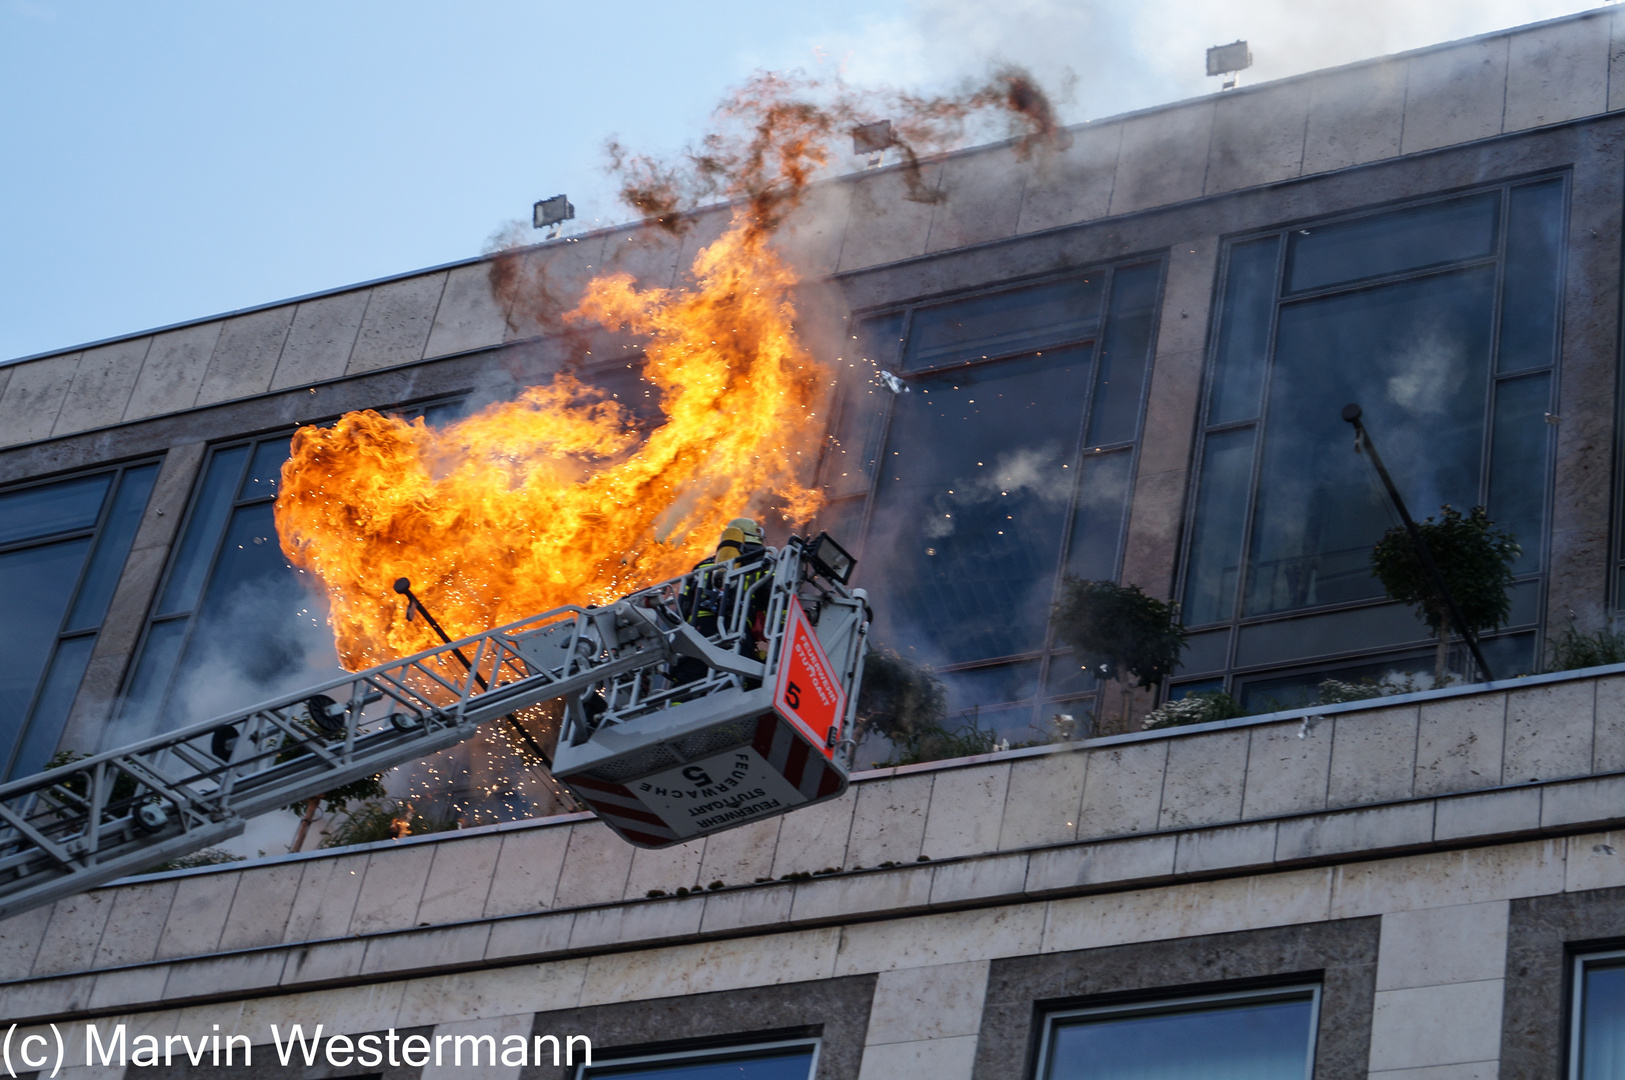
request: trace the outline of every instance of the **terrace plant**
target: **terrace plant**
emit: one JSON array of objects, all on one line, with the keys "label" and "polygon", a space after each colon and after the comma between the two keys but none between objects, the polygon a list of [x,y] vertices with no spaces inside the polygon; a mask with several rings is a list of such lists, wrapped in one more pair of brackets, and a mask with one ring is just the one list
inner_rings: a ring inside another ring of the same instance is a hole
[{"label": "terrace plant", "polygon": [[1164,703],[1148,715],[1143,726],[1146,731],[1231,719],[1243,715],[1243,711],[1231,695],[1222,690],[1193,692],[1178,700]]},{"label": "terrace plant", "polygon": [[902,756],[913,756],[913,760],[930,760],[916,755],[929,751],[928,744],[941,741],[942,723],[947,713],[946,687],[929,667],[885,647],[871,644],[866,652],[862,683],[855,711],[858,729],[857,738],[870,731],[877,732],[889,740]]},{"label": "terrace plant", "polygon": [[1067,577],[1051,621],[1058,638],[1073,649],[1082,664],[1104,679],[1121,679],[1124,673],[1133,677],[1141,688],[1154,689],[1175,670],[1185,645],[1185,630],[1177,623],[1174,607],[1143,592],[1138,586]]},{"label": "terrace plant", "polygon": [[1566,629],[1548,642],[1549,658],[1544,670],[1551,671],[1573,670],[1625,662],[1625,635],[1608,628],[1601,629],[1589,634],[1581,634],[1571,618]]},{"label": "terrace plant", "polygon": [[[1512,565],[1522,552],[1511,533],[1495,530],[1483,506],[1475,507],[1465,516],[1446,504],[1437,519],[1430,517],[1416,527],[1469,630],[1475,634],[1502,626],[1510,614],[1509,588],[1513,580]],[[1436,637],[1435,685],[1446,685],[1451,620],[1448,603],[1435,586],[1404,526],[1395,526],[1385,533],[1371,552],[1371,568],[1390,598],[1414,607]]]},{"label": "terrace plant", "polygon": [[1117,680],[1122,688],[1120,713],[1117,720],[1125,731],[1130,727],[1130,680],[1143,689],[1155,689],[1175,670],[1185,646],[1185,634],[1173,606],[1146,594],[1138,585],[1120,585],[1112,581],[1080,579],[1068,576],[1063,582],[1062,593],[1050,620],[1057,639],[1071,648],[1082,666],[1102,680]]},{"label": "terrace plant", "polygon": [[422,814],[411,805],[395,799],[368,800],[347,811],[322,840],[319,847],[334,848],[422,834],[452,831],[461,827],[455,819]]}]

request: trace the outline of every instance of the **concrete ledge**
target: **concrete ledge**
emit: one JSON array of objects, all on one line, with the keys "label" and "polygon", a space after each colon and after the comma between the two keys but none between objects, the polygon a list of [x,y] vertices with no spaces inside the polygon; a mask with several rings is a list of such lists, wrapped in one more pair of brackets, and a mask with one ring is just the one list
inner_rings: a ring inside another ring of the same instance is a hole
[{"label": "concrete ledge", "polygon": [[[1625,806],[1625,740],[1613,702],[1625,689],[1625,664],[1606,667],[861,773],[843,799],[665,852],[634,852],[589,815],[570,815],[134,879],[59,902],[49,912],[0,923],[0,982],[18,982],[280,949],[298,955],[282,981],[319,984],[378,973],[615,948],[629,941],[679,940],[995,902],[998,897],[1123,888],[1132,883],[1216,875],[1586,828],[1617,820]],[[447,908],[444,881],[465,878],[472,865],[495,876],[484,905]],[[356,955],[353,942],[415,941],[428,928],[448,934],[402,951],[390,943]],[[225,927],[199,924],[196,913],[207,899],[223,913]],[[729,887],[681,900],[669,894],[720,881]],[[489,942],[451,931],[471,925],[492,927]],[[612,911],[557,923],[541,915]],[[133,903],[141,918],[108,921]]]},{"label": "concrete ledge", "polygon": [[841,873],[804,880],[763,882],[677,897],[668,896],[294,945],[283,945],[12,982],[0,989],[0,1013],[20,1022],[68,1016],[111,1015],[148,1005],[161,985],[164,1004],[176,1006],[428,974],[455,972],[787,931],[875,922],[926,912],[966,910],[1380,859],[1415,852],[1447,850],[1625,826],[1625,773],[1604,777],[1502,788],[1469,796],[1417,799],[1253,822]]}]

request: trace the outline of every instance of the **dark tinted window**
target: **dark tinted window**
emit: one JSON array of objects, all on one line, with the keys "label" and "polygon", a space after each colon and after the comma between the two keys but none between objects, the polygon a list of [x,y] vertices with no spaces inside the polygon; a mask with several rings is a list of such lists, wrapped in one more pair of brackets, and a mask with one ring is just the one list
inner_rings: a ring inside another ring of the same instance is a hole
[{"label": "dark tinted window", "polygon": [[1280,318],[1243,615],[1255,615],[1383,595],[1369,568],[1369,550],[1391,522],[1382,492],[1371,481],[1369,463],[1351,452],[1348,425],[1340,420],[1340,408],[1349,401],[1363,404],[1367,428],[1381,439],[1381,452],[1409,504],[1424,514],[1446,503],[1467,508],[1479,501],[1485,397],[1495,296],[1493,266],[1284,306]]},{"label": "dark tinted window", "polygon": [[1057,344],[1092,338],[1099,328],[1103,278],[1102,274],[996,293],[919,309],[915,312],[905,355],[905,368],[911,371],[1017,353],[1047,344]]},{"label": "dark tinted window", "polygon": [[896,401],[887,452],[882,460],[869,551],[884,551],[887,603],[877,610],[880,633],[886,641],[926,638],[940,651],[939,663],[955,663],[1041,649],[1066,520],[1075,486],[1081,415],[1093,369],[1089,349],[1070,349],[919,379],[913,392]]},{"label": "dark tinted window", "polygon": [[1500,194],[1489,193],[1346,222],[1296,230],[1288,235],[1287,291],[1296,292],[1494,254]]},{"label": "dark tinted window", "polygon": [[[1256,702],[1291,699],[1325,679],[1378,663],[1374,676],[1420,670],[1427,630],[1385,596],[1370,569],[1371,545],[1398,520],[1368,461],[1355,454],[1341,408],[1355,402],[1412,515],[1423,519],[1448,504],[1463,511],[1484,504],[1499,528],[1512,532],[1524,551],[1514,569],[1531,589],[1543,568],[1553,433],[1552,403],[1566,182],[1555,177],[1438,202],[1239,241],[1227,252],[1183,579],[1183,622],[1194,627],[1246,619],[1234,632],[1236,674],[1223,685]],[[1485,643],[1498,677],[1530,669],[1536,606],[1516,607],[1503,644]],[[1256,622],[1316,610],[1313,635]],[[1275,268],[1285,244],[1284,282]]]},{"label": "dark tinted window", "polygon": [[284,558],[271,516],[279,470],[289,451],[288,435],[215,450],[205,468],[143,645],[130,676],[111,744],[132,741],[260,701],[340,674],[322,597]]},{"label": "dark tinted window", "polygon": [[1615,957],[1610,961],[1594,963],[1582,962],[1578,988],[1581,1000],[1576,1004],[1579,1015],[1579,1043],[1575,1055],[1577,1068],[1571,1073],[1573,1080],[1611,1080],[1625,1074],[1625,964]]},{"label": "dark tinted window", "polygon": [[[937,668],[949,694],[949,727],[971,724],[1014,741],[1034,739],[1033,726],[1092,712],[1093,678],[1048,639],[1049,616],[1063,575],[1114,580],[1118,574],[1163,275],[1162,262],[1139,262],[1003,292],[920,306],[910,313],[871,319],[853,332],[863,357],[880,356],[894,334],[906,334],[904,382],[872,374],[873,384],[850,387],[823,476],[826,489],[837,496],[864,489],[871,469],[875,479],[857,582],[875,596],[875,641]],[[854,520],[861,506],[853,499],[842,520]]]},{"label": "dark tinted window", "polygon": [[810,1080],[815,1048],[806,1046],[783,1050],[767,1050],[737,1055],[722,1055],[699,1058],[684,1056],[667,1062],[647,1061],[622,1065],[611,1064],[583,1070],[581,1080],[719,1080]]},{"label": "dark tinted window", "polygon": [[1314,1002],[1306,996],[1297,1000],[1221,1003],[1179,1011],[1113,1011],[1053,1021],[1042,1079],[1050,1080],[1304,1080],[1312,1063]]},{"label": "dark tinted window", "polygon": [[144,464],[0,494],[0,593],[8,615],[0,623],[0,652],[7,660],[0,668],[0,777],[13,777],[38,771],[52,755],[66,722],[155,481],[157,464]]}]

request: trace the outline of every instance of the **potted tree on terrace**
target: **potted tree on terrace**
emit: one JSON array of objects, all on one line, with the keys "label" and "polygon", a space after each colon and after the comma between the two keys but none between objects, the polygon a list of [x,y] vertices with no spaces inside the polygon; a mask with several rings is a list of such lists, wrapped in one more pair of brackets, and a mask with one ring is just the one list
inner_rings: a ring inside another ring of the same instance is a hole
[{"label": "potted tree on terrace", "polygon": [[[1471,634],[1492,630],[1505,623],[1510,613],[1509,587],[1513,579],[1512,566],[1522,551],[1511,534],[1495,530],[1483,506],[1475,507],[1466,515],[1444,504],[1437,519],[1430,517],[1416,526]],[[1447,600],[1436,588],[1404,526],[1388,529],[1371,553],[1371,568],[1390,598],[1413,606],[1437,639],[1434,686],[1445,685],[1452,618]]]},{"label": "potted tree on terrace", "polygon": [[1131,721],[1130,678],[1142,689],[1155,689],[1174,671],[1185,645],[1185,632],[1177,621],[1174,607],[1143,592],[1138,586],[1067,577],[1051,621],[1058,638],[1073,650],[1082,665],[1102,679],[1120,682],[1121,706],[1118,718],[1126,731]]}]

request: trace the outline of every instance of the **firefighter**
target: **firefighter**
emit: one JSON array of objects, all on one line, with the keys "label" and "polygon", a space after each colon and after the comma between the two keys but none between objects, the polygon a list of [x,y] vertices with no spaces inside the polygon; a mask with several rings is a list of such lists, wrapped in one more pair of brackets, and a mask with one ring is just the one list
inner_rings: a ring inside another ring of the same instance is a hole
[{"label": "firefighter", "polygon": [[[763,530],[754,519],[742,517],[731,520],[724,532],[715,557],[717,562],[747,557],[765,550]],[[733,553],[727,554],[725,549]]]},{"label": "firefighter", "polygon": [[[685,585],[680,596],[680,607],[687,621],[708,638],[714,638],[719,630],[719,613],[732,611],[736,586],[742,584],[748,589],[764,575],[759,570],[745,576],[724,592],[713,579],[717,575],[702,573]],[[697,572],[756,556],[765,550],[764,535],[760,526],[753,518],[741,517],[730,521],[722,532],[715,552],[701,560],[693,569]],[[675,684],[681,685],[701,679],[708,670],[701,661],[685,657],[672,666],[671,677]],[[756,612],[746,611],[747,625]],[[755,638],[747,643],[747,649],[754,649]]]},{"label": "firefighter", "polygon": [[[745,653],[766,660],[765,622],[767,590],[756,588],[767,575],[766,569],[760,566],[760,553],[765,550],[764,536],[761,527],[752,518],[737,518],[730,522],[724,533],[724,541],[718,548],[717,561],[723,561],[725,547],[736,553],[729,556],[735,561],[747,566],[754,557],[758,565],[737,578],[724,598],[725,610],[733,611],[736,589],[752,593],[743,615],[747,637],[743,644]],[[732,538],[737,530],[738,536],[737,543]]]},{"label": "firefighter", "polygon": [[[694,571],[700,571],[711,566],[719,566],[764,550],[762,529],[753,519],[740,517],[730,521],[723,531],[714,554],[707,556],[694,566]],[[703,584],[699,589],[684,588],[682,607],[689,622],[708,636],[716,633],[718,612],[721,598]],[[711,575],[706,575],[700,579],[702,583]]]}]

